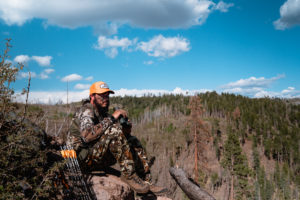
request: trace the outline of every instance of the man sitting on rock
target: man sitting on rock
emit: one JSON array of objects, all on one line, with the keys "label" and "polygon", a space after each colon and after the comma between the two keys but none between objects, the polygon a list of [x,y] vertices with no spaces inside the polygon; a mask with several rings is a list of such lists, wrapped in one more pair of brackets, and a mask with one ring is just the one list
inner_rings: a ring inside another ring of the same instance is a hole
[{"label": "man sitting on rock", "polygon": [[[113,164],[111,160],[115,159],[120,164],[121,179],[125,182],[135,191],[139,193],[147,193],[149,190],[154,193],[161,193],[167,191],[164,188],[155,186],[149,182],[146,182],[137,175],[135,169],[135,164],[132,153],[133,148],[130,149],[127,139],[124,134],[121,126],[118,122],[121,117],[127,117],[126,111],[121,109],[116,110],[112,115],[108,114],[109,103],[109,94],[114,93],[105,82],[95,82],[90,88],[90,99],[83,102],[82,107],[75,113],[70,130],[70,135],[71,135],[74,147],[77,151],[78,157],[79,159],[86,169],[91,168],[95,165],[101,166],[109,163]],[[144,163],[148,166],[147,158],[145,157]],[[150,170],[144,170],[149,174]]]}]

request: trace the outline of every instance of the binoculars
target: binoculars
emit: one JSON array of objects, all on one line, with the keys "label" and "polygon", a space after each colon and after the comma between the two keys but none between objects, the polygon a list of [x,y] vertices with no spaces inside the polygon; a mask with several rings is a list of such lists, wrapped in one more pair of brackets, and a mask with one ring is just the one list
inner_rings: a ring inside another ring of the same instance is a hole
[{"label": "binoculars", "polygon": [[122,115],[120,115],[119,120],[119,121],[121,125],[122,126],[126,128],[127,127],[131,127],[131,123],[129,122],[127,117],[125,117]]},{"label": "binoculars", "polygon": [[[127,127],[131,127],[132,126],[130,122],[129,122],[127,117],[125,117],[122,115],[120,115],[118,119],[122,127],[127,128]],[[120,109],[119,107],[114,107],[114,111]]]}]

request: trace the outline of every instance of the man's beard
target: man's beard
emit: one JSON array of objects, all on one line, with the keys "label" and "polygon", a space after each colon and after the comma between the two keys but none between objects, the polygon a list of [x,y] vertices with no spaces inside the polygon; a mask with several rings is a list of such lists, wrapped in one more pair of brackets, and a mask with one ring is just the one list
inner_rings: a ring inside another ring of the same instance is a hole
[{"label": "man's beard", "polygon": [[104,107],[97,103],[97,102],[94,98],[94,102],[93,102],[97,109],[99,113],[99,114],[104,116],[108,113],[108,109],[110,104],[109,100],[107,101],[107,105]]}]

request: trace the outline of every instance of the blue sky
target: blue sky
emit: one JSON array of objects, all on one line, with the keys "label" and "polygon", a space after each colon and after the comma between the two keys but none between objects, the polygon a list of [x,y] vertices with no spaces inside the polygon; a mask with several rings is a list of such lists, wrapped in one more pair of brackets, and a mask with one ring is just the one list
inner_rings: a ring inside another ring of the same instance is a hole
[{"label": "blue sky", "polygon": [[[14,87],[18,91],[27,86],[28,70],[32,75],[30,101],[35,102],[53,103],[59,100],[66,101],[67,82],[69,89],[69,99],[74,102],[88,96],[88,88],[95,81],[105,81],[119,95],[134,95],[172,93],[194,94],[196,92],[211,91],[236,93],[252,97],[262,97],[266,96],[288,98],[300,96],[300,0],[275,0],[271,1],[247,0],[228,0],[224,1],[206,0],[109,0],[98,1],[94,0],[16,0],[12,1],[0,0],[0,26],[1,48],[4,49],[5,38],[11,38],[13,47],[10,52],[10,63],[24,62],[25,68],[19,75]],[[25,97],[18,97],[17,100],[22,101]]]}]

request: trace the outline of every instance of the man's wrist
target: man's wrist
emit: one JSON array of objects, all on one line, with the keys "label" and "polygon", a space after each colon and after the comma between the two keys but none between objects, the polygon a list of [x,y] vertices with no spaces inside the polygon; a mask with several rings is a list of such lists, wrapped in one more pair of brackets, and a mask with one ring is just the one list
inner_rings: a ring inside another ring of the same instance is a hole
[{"label": "man's wrist", "polygon": [[110,118],[112,122],[112,123],[116,123],[117,121],[117,120],[112,114]]}]

